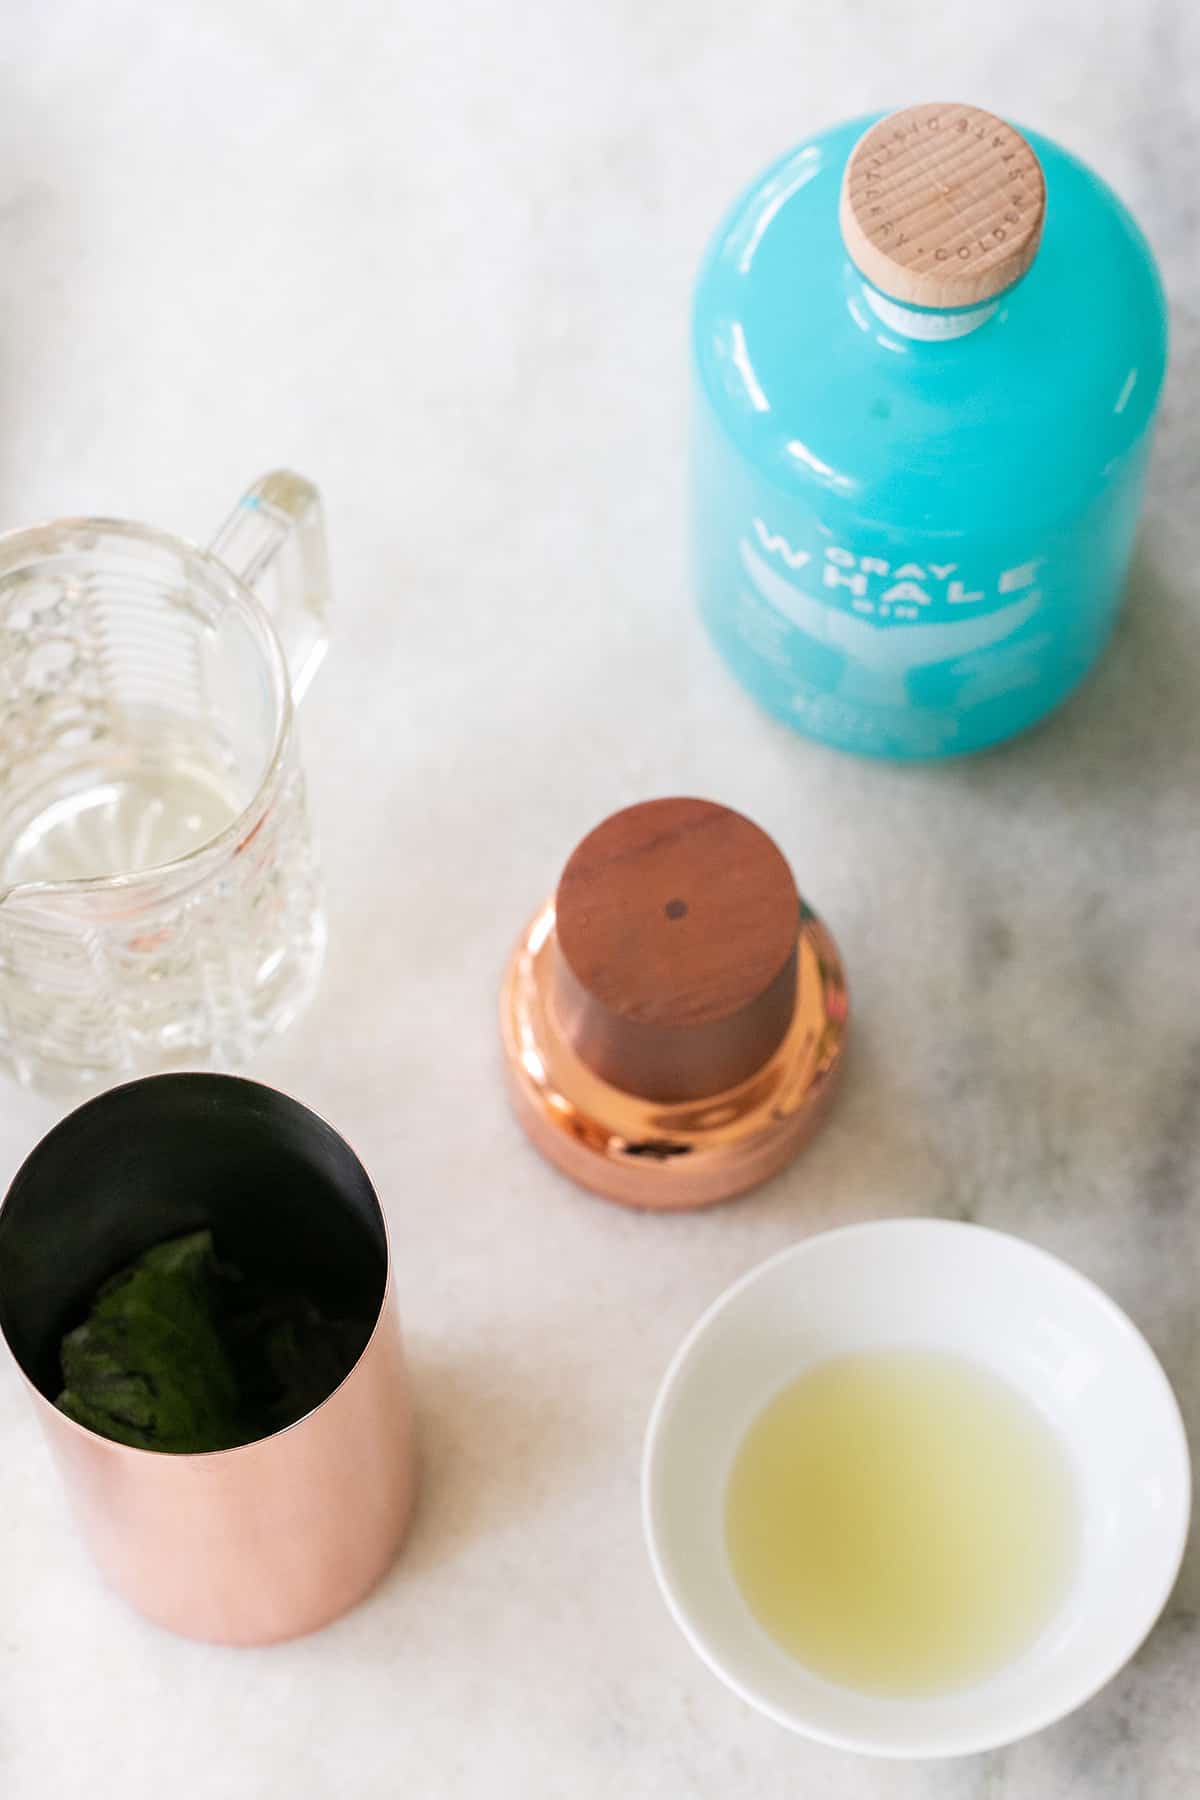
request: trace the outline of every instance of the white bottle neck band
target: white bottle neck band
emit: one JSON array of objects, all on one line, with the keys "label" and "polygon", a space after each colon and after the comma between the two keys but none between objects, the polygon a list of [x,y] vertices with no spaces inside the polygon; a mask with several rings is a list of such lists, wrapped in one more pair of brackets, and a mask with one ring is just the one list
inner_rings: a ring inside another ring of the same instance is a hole
[{"label": "white bottle neck band", "polygon": [[865,281],[862,285],[863,297],[878,319],[892,330],[909,338],[930,341],[949,341],[974,331],[996,313],[1001,302],[997,298],[973,308],[960,310],[922,310],[908,307],[886,296]]}]

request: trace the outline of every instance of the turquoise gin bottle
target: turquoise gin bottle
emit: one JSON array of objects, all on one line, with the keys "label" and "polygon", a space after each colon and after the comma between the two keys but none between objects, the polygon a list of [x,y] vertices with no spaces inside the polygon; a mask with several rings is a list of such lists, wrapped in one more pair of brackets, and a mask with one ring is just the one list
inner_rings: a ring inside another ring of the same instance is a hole
[{"label": "turquoise gin bottle", "polygon": [[1111,632],[1127,569],[1166,358],[1166,305],[1152,253],[1129,212],[1093,171],[1055,144],[965,105],[924,105],[873,123],[859,120],[819,134],[775,163],[738,201],[713,238],[699,278],[694,306],[693,555],[703,619],[733,671],[760,702],[803,732],[832,745],[889,758],[927,758],[980,749],[1028,728],[1063,700],[1092,666]]}]

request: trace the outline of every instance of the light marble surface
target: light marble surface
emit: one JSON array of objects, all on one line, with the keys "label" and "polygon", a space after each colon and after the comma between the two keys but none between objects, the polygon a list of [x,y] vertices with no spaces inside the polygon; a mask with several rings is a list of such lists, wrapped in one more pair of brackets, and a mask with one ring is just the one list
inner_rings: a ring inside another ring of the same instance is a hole
[{"label": "light marble surface", "polygon": [[[1200,652],[1197,385],[1198,14],[1181,0],[937,9],[879,1],[714,5],[256,0],[9,0],[0,17],[0,526],[61,512],[117,512],[202,536],[252,476],[282,461],[324,486],[333,538],[338,640],[303,722],[334,935],[328,977],[310,1022],[254,1071],[305,1098],[346,1131],[375,1173],[390,1215],[420,1405],[425,1490],[408,1552],[373,1600],[321,1636],[264,1653],[230,1653],[172,1640],[137,1621],[100,1588],[75,1541],[17,1378],[0,1365],[0,1789],[5,1799],[356,1800],[625,1796],[918,1800],[1178,1800],[1195,1794],[1200,1762],[1200,1563],[1190,1558],[1167,1617],[1129,1669],[1078,1715],[1017,1748],[952,1765],[873,1765],[796,1740],[744,1707],[695,1661],[655,1593],[641,1544],[636,1485],[642,1426],[665,1361],[694,1317],[734,1276],[797,1235],[850,1219],[931,1210],[1026,1233],[1105,1284],[1147,1330],[1200,1430]],[[944,95],[973,99],[1052,133],[1095,161],[1136,209],[1162,258],[1175,316],[1174,357],[1133,598],[1112,655],[1067,712],[1025,743],[967,766],[908,770],[864,765],[789,737],[733,687],[692,620],[683,563],[684,312],[700,243],[742,179],[806,129],[868,107]],[[581,831],[622,802],[682,788],[729,800],[773,831],[842,941],[852,978],[858,1032],[841,1110],[802,1163],[755,1197],[700,1218],[642,1219],[577,1194],[535,1159],[507,1114],[497,1075],[493,996],[509,940]],[[8,1091],[0,1115],[0,1181],[43,1131],[51,1109]]]}]

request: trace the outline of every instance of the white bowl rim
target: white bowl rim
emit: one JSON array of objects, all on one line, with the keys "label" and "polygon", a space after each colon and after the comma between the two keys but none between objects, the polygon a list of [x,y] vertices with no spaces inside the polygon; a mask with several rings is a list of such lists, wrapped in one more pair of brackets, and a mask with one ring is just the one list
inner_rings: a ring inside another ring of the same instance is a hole
[{"label": "white bowl rim", "polygon": [[[1104,1289],[1070,1263],[1019,1235],[969,1221],[915,1215],[860,1221],[818,1232],[787,1245],[753,1266],[715,1297],[687,1333],[672,1357],[655,1396],[644,1437],[640,1488],[643,1534],[656,1583],[674,1621],[702,1663],[747,1704],[790,1731],[830,1747],[878,1758],[932,1760],[981,1753],[1020,1741],[1066,1717],[1093,1698],[1136,1654],[1158,1621],[1178,1578],[1190,1531],[1192,1496],[1191,1460],[1186,1430],[1176,1394],[1158,1357],[1142,1331]],[[660,1555],[653,1517],[654,1459],[662,1418],[693,1349],[721,1313],[746,1290],[782,1262],[802,1258],[814,1246],[835,1238],[907,1234],[915,1227],[921,1231],[1000,1239],[1070,1280],[1123,1333],[1159,1385],[1182,1477],[1176,1493],[1176,1542],[1152,1601],[1145,1606],[1145,1622],[1120,1655],[1066,1703],[1032,1709],[1019,1733],[964,1730],[923,1746],[855,1736],[805,1721],[758,1694],[707,1645],[676,1596]]]}]

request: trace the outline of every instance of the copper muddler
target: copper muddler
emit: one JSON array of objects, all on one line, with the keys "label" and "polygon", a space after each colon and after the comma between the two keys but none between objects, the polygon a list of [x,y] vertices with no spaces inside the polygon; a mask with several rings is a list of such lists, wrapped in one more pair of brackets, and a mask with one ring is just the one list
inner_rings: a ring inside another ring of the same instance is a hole
[{"label": "copper muddler", "polygon": [[774,1175],[799,1152],[825,1116],[841,1068],[849,1003],[841,957],[831,934],[801,897],[785,857],[763,830],[734,810],[703,799],[668,797],[632,805],[604,820],[573,850],[553,895],[528,922],[509,960],[501,995],[500,1020],[506,1082],[518,1119],[536,1148],[574,1181],[622,1204],[650,1210],[683,1210],[727,1199]]}]

